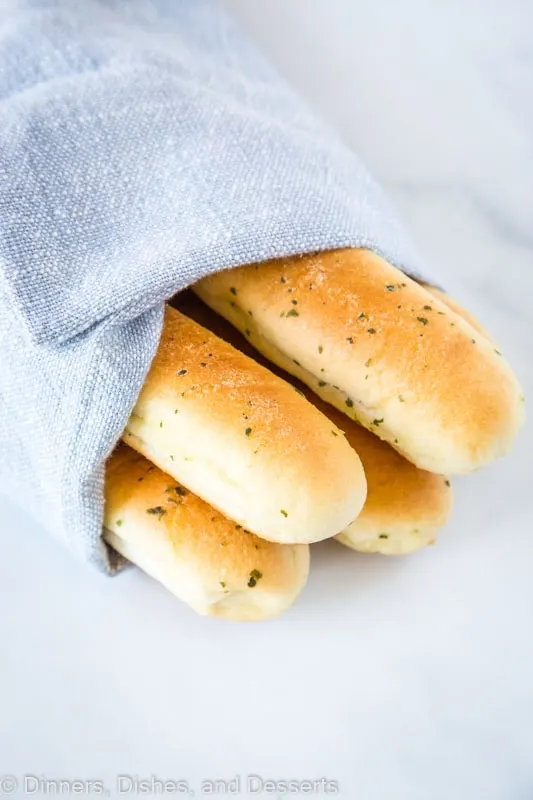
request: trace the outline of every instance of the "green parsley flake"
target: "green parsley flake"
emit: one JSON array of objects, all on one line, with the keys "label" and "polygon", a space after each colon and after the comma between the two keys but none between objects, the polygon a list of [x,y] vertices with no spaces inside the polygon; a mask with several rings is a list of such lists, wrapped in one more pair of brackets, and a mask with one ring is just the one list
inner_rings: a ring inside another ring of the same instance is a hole
[{"label": "green parsley flake", "polygon": [[166,514],[166,510],[161,506],[158,506],[150,508],[147,509],[147,513],[151,515],[158,516],[159,520],[161,519],[164,514]]},{"label": "green parsley flake", "polygon": [[262,573],[258,570],[254,569],[250,572],[249,576],[248,587],[252,588],[256,586],[257,582],[263,577]]}]

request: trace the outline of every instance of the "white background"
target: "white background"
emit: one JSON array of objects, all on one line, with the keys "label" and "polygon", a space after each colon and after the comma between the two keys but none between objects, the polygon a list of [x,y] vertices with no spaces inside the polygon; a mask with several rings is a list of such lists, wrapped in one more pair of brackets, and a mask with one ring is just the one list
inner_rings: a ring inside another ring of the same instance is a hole
[{"label": "white background", "polygon": [[[357,555],[332,542],[313,547],[313,570],[307,589],[293,610],[277,621],[245,626],[199,618],[136,569],[111,580],[78,563],[10,502],[0,500],[0,773],[45,775],[51,778],[103,778],[113,790],[117,773],[189,780],[197,789],[202,778],[244,776],[253,772],[272,779],[326,777],[339,783],[342,797],[351,800],[530,800],[533,796],[533,486],[531,475],[532,432],[527,427],[510,458],[477,475],[456,481],[456,513],[435,548],[401,561]],[[434,273],[489,326],[520,375],[527,396],[533,397],[532,315],[533,299],[533,6],[529,0],[227,0],[257,40],[315,108],[359,152],[387,188]]]}]

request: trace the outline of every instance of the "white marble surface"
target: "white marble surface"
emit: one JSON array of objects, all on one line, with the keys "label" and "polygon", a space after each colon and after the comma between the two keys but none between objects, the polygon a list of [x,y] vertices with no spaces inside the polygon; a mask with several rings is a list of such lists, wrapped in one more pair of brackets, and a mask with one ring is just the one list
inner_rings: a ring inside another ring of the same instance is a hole
[{"label": "white marble surface", "polygon": [[[533,797],[533,489],[531,476],[532,431],[527,426],[511,457],[482,473],[456,482],[456,512],[436,548],[402,561],[358,556],[331,542],[315,547],[310,586],[292,611],[276,622],[244,626],[198,618],[137,570],[111,581],[76,562],[7,500],[0,500],[0,773],[45,775],[50,778],[103,778],[114,797],[116,773],[186,779],[198,790],[202,779],[242,776],[242,797],[277,797],[245,791],[245,775],[255,773],[272,779],[325,777],[338,782],[341,796],[350,800],[528,800]],[[227,0],[265,49],[314,106],[366,160],[389,191],[429,262],[445,283],[485,321],[510,357],[529,397],[533,396],[532,320],[533,278],[533,6],[529,0],[380,0]]]}]

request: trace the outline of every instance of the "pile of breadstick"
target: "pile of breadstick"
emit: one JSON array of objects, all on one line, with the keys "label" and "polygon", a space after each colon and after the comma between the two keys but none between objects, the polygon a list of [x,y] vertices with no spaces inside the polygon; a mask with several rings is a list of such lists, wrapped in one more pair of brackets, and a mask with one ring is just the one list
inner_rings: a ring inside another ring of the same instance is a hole
[{"label": "pile of breadstick", "polygon": [[160,345],[119,445],[107,463],[104,540],[201,614],[245,620],[268,618],[290,607],[305,585],[310,565],[309,544],[331,537],[356,551],[403,555],[432,543],[449,515],[452,503],[451,475],[475,471],[507,452],[524,418],[524,400],[518,381],[495,343],[471,316],[439,290],[419,284],[369,250],[349,249],[293,257],[227,270],[202,280],[168,306]]}]

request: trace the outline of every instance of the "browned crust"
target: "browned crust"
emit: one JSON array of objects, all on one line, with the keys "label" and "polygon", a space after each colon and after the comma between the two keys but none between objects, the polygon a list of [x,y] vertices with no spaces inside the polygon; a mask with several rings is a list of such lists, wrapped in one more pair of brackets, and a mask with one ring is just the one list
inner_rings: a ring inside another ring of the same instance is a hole
[{"label": "browned crust", "polygon": [[171,407],[204,417],[206,423],[214,428],[219,426],[232,433],[236,442],[251,451],[267,448],[274,455],[284,459],[286,452],[329,459],[334,445],[331,441],[330,427],[325,419],[288,384],[217,336],[173,308],[167,307],[161,340],[140,396],[141,402],[150,397],[166,400]]},{"label": "browned crust", "polygon": [[[249,341],[262,350],[261,336],[290,358],[283,366],[298,375],[298,367],[289,368],[293,358],[311,374],[310,387],[323,396],[335,384],[348,396],[343,411],[350,416],[354,416],[420,466],[440,471],[466,472],[484,465],[508,449],[523,418],[523,402],[519,385],[497,348],[442,302],[370,250],[346,249],[290,258],[228,270],[204,279],[194,287],[204,300],[242,330],[247,315],[252,312]],[[330,402],[340,402],[331,389]],[[326,390],[320,389],[319,381],[326,381]]]},{"label": "browned crust", "polygon": [[[398,454],[388,445],[349,419],[348,425],[344,427],[347,439],[360,456],[366,474],[368,487],[367,498],[363,510],[351,527],[354,534],[358,529],[366,531],[374,530],[377,536],[392,536],[397,529],[401,530],[408,526],[420,532],[430,531],[433,535],[447,520],[452,508],[452,492],[450,480],[443,476],[419,469]],[[337,423],[337,418],[333,415],[332,420]]]}]

